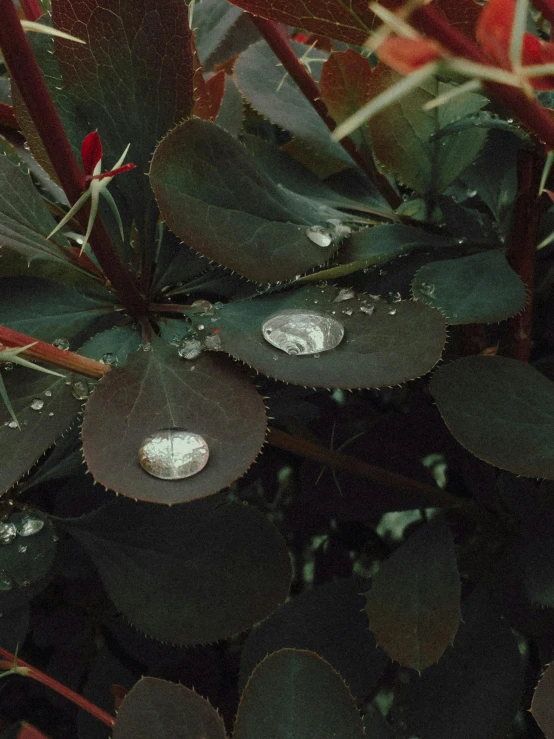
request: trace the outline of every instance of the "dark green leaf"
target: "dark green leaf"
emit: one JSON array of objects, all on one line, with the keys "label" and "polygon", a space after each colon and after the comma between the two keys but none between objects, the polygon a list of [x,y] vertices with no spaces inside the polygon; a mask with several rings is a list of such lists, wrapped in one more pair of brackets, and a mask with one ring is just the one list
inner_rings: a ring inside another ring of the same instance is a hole
[{"label": "dark green leaf", "polygon": [[353,234],[341,252],[341,262],[363,262],[365,266],[375,265],[384,263],[401,255],[416,250],[427,250],[451,247],[455,245],[454,239],[425,232],[424,230],[400,224],[390,224],[371,227],[362,229]]},{"label": "dark green leaf", "polygon": [[225,0],[204,0],[195,6],[193,12],[193,27],[196,46],[200,60],[204,64],[223,41],[242,13],[240,9],[230,4]]},{"label": "dark green leaf", "polygon": [[[4,407],[0,407],[0,445],[1,453],[0,476],[0,490],[5,491],[26,473],[29,469],[69,426],[80,410],[79,402],[73,397],[69,386],[70,376],[62,378],[46,375],[37,371],[16,366],[11,372],[4,372],[4,380],[12,403],[21,426],[21,431],[8,425],[11,420],[9,413]],[[43,401],[44,405],[41,410],[35,410],[30,406],[35,399]]]},{"label": "dark green leaf", "polygon": [[222,719],[210,703],[195,692],[182,685],[151,677],[143,677],[125,697],[119,710],[113,732],[113,739],[176,739],[180,737],[188,739],[226,739],[225,727]]},{"label": "dark green leaf", "polygon": [[225,90],[221,106],[216,119],[216,124],[233,136],[238,136],[242,127],[243,117],[243,100],[231,76],[227,75],[225,83]]},{"label": "dark green leaf", "polygon": [[511,630],[496,616],[491,613],[488,594],[478,589],[464,606],[462,622],[453,646],[443,656],[437,664],[430,667],[419,676],[414,673],[398,686],[396,705],[399,722],[405,736],[418,736],[427,739],[488,739],[509,735],[514,715],[520,704],[523,684],[523,666],[516,638]]},{"label": "dark green leaf", "polygon": [[[222,349],[268,376],[296,384],[318,387],[377,387],[398,384],[425,374],[437,363],[444,346],[446,335],[444,320],[438,311],[432,310],[417,302],[407,301],[390,305],[382,301],[375,301],[363,295],[343,302],[333,303],[339,291],[336,287],[317,288],[313,285],[298,290],[225,305],[218,313]],[[346,335],[338,347],[315,356],[291,356],[269,344],[262,336],[262,325],[267,318],[280,311],[300,308],[331,315],[344,325]],[[375,306],[374,314],[368,315],[362,311],[364,306]]]},{"label": "dark green leaf", "polygon": [[545,671],[535,689],[531,706],[531,712],[538,724],[546,739],[554,739],[554,665],[550,664]]},{"label": "dark green leaf", "polygon": [[244,685],[256,665],[270,653],[286,647],[312,650],[328,661],[344,678],[354,696],[361,699],[370,694],[389,662],[385,654],[376,645],[363,610],[362,581],[355,579],[346,579],[321,586],[296,596],[251,632],[244,646],[241,657],[241,684]]},{"label": "dark green leaf", "polygon": [[329,259],[338,246],[338,241],[326,248],[315,245],[306,234],[307,226],[326,225],[326,218],[343,216],[340,212],[327,209],[322,214],[319,201],[300,196],[274,183],[242,144],[216,125],[199,119],[183,123],[172,131],[157,148],[150,168],[150,180],[163,216],[169,226],[182,240],[205,256],[253,280],[271,282],[289,278]]},{"label": "dark green leaf", "polygon": [[339,674],[324,660],[313,652],[293,649],[283,649],[268,656],[253,672],[241,698],[232,739],[279,739],[316,737],[320,739],[361,739],[365,736],[360,715],[348,688]]},{"label": "dark green leaf", "polygon": [[[266,418],[263,400],[238,367],[225,357],[207,353],[192,361],[180,359],[175,348],[161,342],[154,343],[154,351],[142,351],[130,356],[125,367],[112,369],[98,384],[87,404],[83,426],[83,446],[86,462],[95,479],[106,487],[136,499],[169,504],[180,503],[215,493],[231,484],[248,469],[261,449],[265,437]],[[194,476],[179,480],[162,480],[148,474],[139,464],[138,455],[141,444],[148,435],[166,428],[181,428],[201,435],[208,444],[210,456],[207,466]]]},{"label": "dark green leaf", "polygon": [[120,499],[87,516],[63,522],[67,529],[85,548],[97,566],[107,591],[116,606],[132,624],[154,638],[179,644],[205,643],[225,638],[244,630],[268,615],[285,599],[290,585],[291,567],[285,543],[275,528],[255,509],[238,504],[212,500],[198,501],[172,508],[149,505]]},{"label": "dark green leaf", "polygon": [[378,642],[391,658],[403,665],[421,671],[437,661],[453,641],[460,622],[460,601],[461,589],[452,536],[446,524],[440,520],[423,526],[384,562],[373,579],[371,589],[367,595],[366,611],[369,618],[370,627]]},{"label": "dark green leaf", "polygon": [[[475,158],[485,142],[487,133],[485,129],[474,129],[461,132],[440,140],[430,140],[431,136],[444,126],[469,113],[477,111],[487,103],[486,99],[474,93],[467,93],[428,111],[423,110],[423,105],[439,95],[453,89],[451,85],[432,79],[424,82],[417,88],[369,120],[369,126],[375,154],[378,160],[395,174],[400,181],[421,194],[440,193],[460,175]],[[400,75],[383,65],[378,65],[374,71],[370,84],[373,98],[400,80]]]},{"label": "dark green leaf", "polygon": [[61,337],[70,339],[79,333],[91,327],[93,323],[103,316],[113,313],[117,301],[115,297],[106,290],[103,296],[87,296],[71,288],[51,281],[28,277],[3,278],[0,282],[0,293],[2,297],[0,308],[0,324],[22,333],[33,336],[43,341],[51,342]]},{"label": "dark green leaf", "polygon": [[[352,160],[340,144],[332,139],[330,131],[310,103],[284,69],[267,43],[263,40],[248,48],[239,58],[234,68],[234,78],[240,91],[254,109],[273,123],[288,131],[305,143],[317,154],[324,155],[340,162],[347,166],[354,166]],[[318,79],[327,54],[318,49],[309,51],[309,47],[302,44],[293,43],[293,49],[299,58],[306,54],[308,59],[313,59],[311,66],[313,76]]]},{"label": "dark green leaf", "polygon": [[137,330],[131,325],[115,327],[97,334],[79,348],[79,354],[100,361],[106,355],[111,355],[111,358],[106,357],[105,363],[109,363],[108,359],[113,360],[111,364],[122,366],[127,360],[128,355],[138,351],[141,344],[141,337]]},{"label": "dark green leaf", "polygon": [[464,358],[441,367],[432,377],[430,390],[449,429],[457,440],[474,455],[491,464],[519,475],[554,479],[554,447],[551,442],[554,431],[554,384],[529,365],[506,357],[475,356]]},{"label": "dark green leaf", "polygon": [[520,278],[511,268],[502,252],[495,250],[471,255],[458,259],[432,262],[421,267],[415,276],[412,285],[412,293],[415,298],[443,312],[449,324],[492,323],[504,320],[522,310],[527,298],[526,288]]}]

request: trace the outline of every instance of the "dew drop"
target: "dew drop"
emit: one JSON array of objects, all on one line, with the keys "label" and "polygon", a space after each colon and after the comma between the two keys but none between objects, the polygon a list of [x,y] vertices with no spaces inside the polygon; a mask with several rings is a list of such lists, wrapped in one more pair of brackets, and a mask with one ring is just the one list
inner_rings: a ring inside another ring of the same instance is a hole
[{"label": "dew drop", "polygon": [[375,310],[375,306],[373,305],[361,305],[360,307],[360,311],[368,315],[373,315],[373,314]]},{"label": "dew drop", "polygon": [[13,582],[11,578],[6,575],[2,573],[1,575],[0,573],[0,591],[8,591],[12,589],[13,587]]},{"label": "dew drop", "polygon": [[17,534],[16,526],[10,522],[2,522],[0,525],[0,547],[11,543],[15,538]]},{"label": "dew drop", "polygon": [[388,310],[388,314],[392,316],[396,315],[397,311],[397,309],[395,308],[391,308]]},{"label": "dew drop", "polygon": [[204,324],[198,324],[197,328],[198,328],[199,331],[203,331],[205,328]]},{"label": "dew drop", "polygon": [[20,543],[17,548],[19,553],[20,553],[24,554],[27,550],[29,548],[25,545],[21,545]]},{"label": "dew drop", "polygon": [[47,397],[51,397],[52,395],[52,391],[48,390],[47,389],[44,393],[45,396]]},{"label": "dew drop", "polygon": [[205,341],[205,345],[207,349],[212,350],[219,350],[221,347],[221,339],[219,334],[213,334],[206,337]]},{"label": "dew drop", "polygon": [[346,309],[348,310],[344,310],[343,313],[344,314],[348,316],[351,316],[353,313],[354,312],[350,309]]},{"label": "dew drop", "polygon": [[179,344],[177,351],[180,357],[187,360],[193,360],[199,357],[202,352],[202,343],[197,339],[183,339]]},{"label": "dew drop", "polygon": [[344,288],[339,291],[338,295],[334,298],[332,302],[337,303],[350,300],[356,297],[356,294],[354,290],[350,288]]},{"label": "dew drop", "polygon": [[329,247],[333,241],[333,236],[330,230],[322,226],[315,225],[307,228],[306,230],[306,234],[309,239],[318,246],[323,247]]},{"label": "dew drop", "polygon": [[435,292],[435,285],[432,283],[422,282],[418,289],[420,293],[428,297],[432,297]]},{"label": "dew drop", "polygon": [[351,235],[352,229],[348,226],[338,219],[333,218],[326,221],[332,226],[334,239],[341,240],[346,237]]},{"label": "dew drop", "polygon": [[387,295],[387,302],[390,303],[397,303],[401,302],[402,298],[400,293],[398,292],[389,292]]},{"label": "dew drop", "polygon": [[203,437],[198,434],[181,429],[163,429],[145,438],[139,450],[139,462],[143,469],[151,475],[157,478],[167,480],[174,480],[183,479],[194,475],[201,471],[207,464],[209,456],[209,448]]},{"label": "dew drop", "polygon": [[44,401],[41,399],[35,398],[31,403],[30,407],[34,410],[39,411],[43,409],[44,405]]},{"label": "dew drop", "polygon": [[329,315],[317,312],[300,309],[292,309],[279,312],[269,317],[262,325],[262,334],[267,342],[291,356],[306,355],[311,355],[336,348],[344,338],[344,327],[338,320]]},{"label": "dew drop", "polygon": [[17,534],[22,537],[27,537],[35,535],[43,529],[45,524],[43,519],[31,513],[25,512],[18,514],[14,514],[11,519],[11,523],[15,526]]},{"label": "dew drop", "polygon": [[82,381],[77,381],[72,384],[71,388],[71,392],[74,398],[78,400],[85,400],[87,397],[88,399],[89,391],[88,383]]},{"label": "dew drop", "polygon": [[6,362],[4,363],[3,364],[3,368],[5,371],[9,371],[13,370],[14,366],[15,365],[11,362]]},{"label": "dew drop", "polygon": [[18,428],[18,424],[14,419],[7,424],[9,428],[15,429]]},{"label": "dew drop", "polygon": [[468,189],[466,192],[467,197],[470,198],[475,197],[477,194],[477,190],[475,189]]},{"label": "dew drop", "polygon": [[106,353],[101,357],[100,361],[101,363],[114,367],[118,365],[118,361],[119,361],[116,355],[112,353]]},{"label": "dew drop", "polygon": [[213,310],[213,305],[209,301],[201,299],[194,301],[191,305],[192,308],[203,311],[203,313],[208,313]]},{"label": "dew drop", "polygon": [[69,350],[70,345],[68,340],[63,338],[58,338],[53,341],[53,346],[54,346],[59,349],[65,351]]}]

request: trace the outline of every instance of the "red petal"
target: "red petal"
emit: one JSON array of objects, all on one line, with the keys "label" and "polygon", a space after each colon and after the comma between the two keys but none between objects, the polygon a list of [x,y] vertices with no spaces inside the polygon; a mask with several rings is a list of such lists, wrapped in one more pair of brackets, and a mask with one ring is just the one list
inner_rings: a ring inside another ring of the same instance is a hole
[{"label": "red petal", "polygon": [[[554,43],[544,42],[532,35],[526,33],[523,40],[522,61],[524,65],[532,65],[550,63],[554,62]],[[554,75],[549,75],[542,77],[528,78],[533,88],[539,90],[549,90],[554,89]]]},{"label": "red petal", "polygon": [[86,136],[82,143],[81,150],[81,155],[85,176],[88,177],[92,175],[95,167],[102,157],[102,147],[100,138],[98,132],[94,131]]},{"label": "red petal", "polygon": [[408,74],[418,69],[428,63],[442,58],[446,55],[437,43],[429,39],[411,39],[395,36],[390,36],[376,50],[381,61],[402,74]]},{"label": "red petal", "polygon": [[112,170],[97,175],[86,177],[87,181],[94,180],[99,180],[103,179],[107,177],[112,177],[130,170],[135,169],[136,165],[132,163],[128,163],[116,169]]},{"label": "red petal", "polygon": [[512,68],[509,55],[516,0],[489,0],[481,12],[477,26],[476,33],[477,40],[486,54],[498,64],[505,68]]}]

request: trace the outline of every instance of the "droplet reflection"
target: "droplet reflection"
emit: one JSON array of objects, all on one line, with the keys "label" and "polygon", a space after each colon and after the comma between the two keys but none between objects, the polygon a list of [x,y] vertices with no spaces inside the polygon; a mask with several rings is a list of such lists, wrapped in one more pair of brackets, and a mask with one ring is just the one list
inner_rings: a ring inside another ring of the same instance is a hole
[{"label": "droplet reflection", "polygon": [[195,475],[206,466],[209,456],[209,449],[207,443],[201,435],[181,429],[162,429],[145,438],[139,450],[139,462],[143,469],[151,475],[164,480],[179,480]]},{"label": "droplet reflection", "polygon": [[293,356],[304,355],[313,355],[336,348],[344,338],[344,327],[339,321],[329,315],[317,312],[300,309],[283,310],[269,317],[262,326],[262,334],[267,342],[286,353]]}]

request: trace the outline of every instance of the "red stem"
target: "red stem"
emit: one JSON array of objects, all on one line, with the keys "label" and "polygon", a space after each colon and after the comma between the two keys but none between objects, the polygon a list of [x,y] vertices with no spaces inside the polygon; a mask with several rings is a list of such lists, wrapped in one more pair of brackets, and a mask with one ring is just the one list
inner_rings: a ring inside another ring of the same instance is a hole
[{"label": "red stem", "polygon": [[[37,340],[33,337],[18,332],[0,325],[0,344],[9,347],[20,347],[36,342],[34,346],[23,353],[25,359],[43,361],[61,368],[96,379],[100,378],[109,371],[109,366],[72,352],[61,350],[51,344]],[[0,362],[3,354],[0,350]]]},{"label": "red stem", "polygon": [[20,5],[22,9],[26,19],[33,22],[37,20],[41,17],[42,13],[38,0],[20,0]]},{"label": "red stem", "polygon": [[86,711],[111,728],[115,725],[116,719],[106,712],[66,686],[17,657],[8,651],[0,647],[0,655],[6,658],[6,662],[2,661],[0,665],[3,669],[9,669],[14,666],[26,668],[25,676],[29,677],[52,689],[72,702],[79,707]]},{"label": "red stem", "polygon": [[508,258],[511,265],[527,287],[528,297],[524,310],[510,320],[513,339],[512,351],[514,358],[525,362],[529,361],[532,342],[533,290],[537,236],[537,232],[541,213],[546,201],[538,196],[541,175],[544,164],[544,156],[539,156],[534,152],[520,150],[518,157],[518,196],[515,203],[513,233],[512,231],[511,247]]},{"label": "red stem", "polygon": [[[294,81],[331,132],[336,128],[336,122],[329,114],[326,106],[321,97],[321,91],[311,76],[305,69],[296,56],[284,31],[274,22],[251,14],[251,19],[267,43],[280,61],[286,71]],[[394,209],[400,205],[401,199],[384,176],[377,169],[373,161],[368,160],[359,153],[352,139],[345,137],[339,142],[345,150],[376,186],[389,205]]]},{"label": "red stem", "polygon": [[[427,5],[413,12],[409,22],[424,34],[437,41],[446,49],[455,55],[483,64],[490,65],[490,61],[476,43],[450,25],[446,17],[431,6]],[[550,148],[554,149],[554,121],[546,111],[535,100],[528,97],[519,89],[511,86],[485,81],[484,86],[489,92],[494,97],[508,109],[531,131]]]},{"label": "red stem", "polygon": [[[85,186],[84,178],[26,37],[12,0],[0,0],[0,48],[10,72],[11,79],[16,84],[61,184],[70,202],[75,203],[82,193]],[[120,262],[99,216],[95,221],[90,240],[92,249],[106,276],[119,295],[122,302],[133,317],[144,315],[147,310],[147,301],[140,293],[133,276]],[[89,208],[84,208],[76,215],[85,231]]]}]

